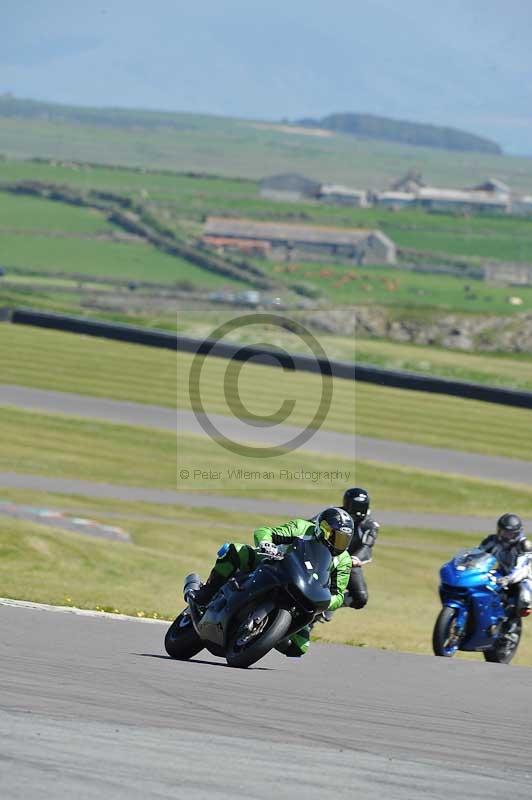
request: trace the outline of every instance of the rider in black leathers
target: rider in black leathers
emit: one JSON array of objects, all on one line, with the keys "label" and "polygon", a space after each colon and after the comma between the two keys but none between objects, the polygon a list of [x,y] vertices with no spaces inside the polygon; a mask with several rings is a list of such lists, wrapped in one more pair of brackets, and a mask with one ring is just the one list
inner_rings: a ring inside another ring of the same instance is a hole
[{"label": "rider in black leathers", "polygon": [[[343,498],[342,508],[348,512],[353,519],[355,530],[348,552],[351,556],[352,566],[347,591],[344,598],[344,606],[356,609],[361,609],[368,603],[368,592],[366,583],[363,573],[362,566],[372,560],[372,551],[375,544],[380,526],[371,516],[369,493],[364,489],[356,487],[345,490]],[[324,613],[324,619],[328,621],[331,617],[331,612]]]},{"label": "rider in black leathers", "polygon": [[356,487],[347,490],[344,494],[342,507],[352,516],[355,528],[355,532],[348,550],[352,558],[352,568],[344,605],[352,608],[359,609],[363,608],[368,602],[368,592],[366,582],[363,573],[362,566],[372,560],[372,551],[375,544],[380,526],[371,516],[370,507],[370,497],[366,490]]}]

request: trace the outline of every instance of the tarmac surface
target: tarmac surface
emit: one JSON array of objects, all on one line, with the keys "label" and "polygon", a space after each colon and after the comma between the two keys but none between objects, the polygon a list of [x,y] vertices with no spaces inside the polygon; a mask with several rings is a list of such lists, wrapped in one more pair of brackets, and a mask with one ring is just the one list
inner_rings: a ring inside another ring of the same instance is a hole
[{"label": "tarmac surface", "polygon": [[176,662],[165,656],[163,625],[0,605],[0,776],[2,800],[72,800],[146,800],[150,798],[185,798],[189,800],[280,799],[358,798],[376,800],[448,800],[452,798],[529,800],[532,777],[531,754],[532,727],[528,699],[532,690],[532,669],[336,646],[314,645],[302,660],[288,660],[276,652],[249,670],[231,669],[205,651],[190,662]]},{"label": "tarmac surface", "polygon": [[[524,484],[532,483],[532,462],[496,456],[489,456],[348,434],[321,429],[297,451],[321,453],[332,453],[339,457],[381,462],[449,474],[458,474],[476,478]],[[205,431],[192,411],[160,407],[8,385],[0,385],[0,405],[11,405],[20,408],[92,418],[122,424],[136,425],[177,432],[176,434],[206,436]],[[300,428],[285,425],[262,427],[218,414],[209,414],[209,418],[223,433],[239,442],[274,445],[288,441],[300,432]]]}]

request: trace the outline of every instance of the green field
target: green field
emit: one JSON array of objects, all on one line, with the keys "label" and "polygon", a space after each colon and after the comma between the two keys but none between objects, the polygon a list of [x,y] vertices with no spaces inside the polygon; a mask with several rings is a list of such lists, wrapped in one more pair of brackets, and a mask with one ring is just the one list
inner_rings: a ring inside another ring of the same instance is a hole
[{"label": "green field", "polygon": [[[357,209],[312,202],[278,202],[261,198],[257,181],[173,175],[86,166],[75,167],[41,163],[8,161],[0,163],[0,181],[36,180],[72,186],[79,189],[110,190],[145,204],[169,226],[179,230],[193,223],[193,230],[199,232],[201,223],[207,215],[234,215],[268,220],[272,219],[347,227],[377,227],[389,235],[399,247],[440,255],[496,260],[532,261],[532,223],[530,219],[499,216],[484,217],[428,213],[421,210],[403,210],[396,212],[377,208]],[[532,169],[530,183],[532,188]]]},{"label": "green field", "polygon": [[[380,209],[352,209],[315,203],[281,203],[260,199],[257,181],[164,174],[87,166],[5,161],[0,163],[0,181],[39,179],[84,190],[112,190],[134,202],[161,225],[192,243],[201,233],[204,217],[214,214],[240,215],[263,219],[382,229],[405,251],[402,258],[407,262],[420,260],[429,264],[449,260],[476,270],[486,261],[532,262],[532,220],[501,217],[470,217],[411,211],[392,212]],[[100,241],[101,237],[120,232],[100,213],[49,200],[17,196],[0,192],[0,254],[3,268],[32,271],[44,275],[53,273],[145,281],[161,284],[176,284],[202,291],[224,287],[243,289],[253,284],[225,277],[157,250],[153,245],[119,241]],[[275,292],[292,302],[290,287],[307,286],[324,300],[340,304],[377,305],[396,308],[402,312],[409,308],[508,315],[532,309],[532,287],[507,288],[492,286],[474,278],[416,272],[398,268],[349,266],[345,264],[301,263],[283,264],[261,260],[255,264],[274,278],[279,287]],[[89,306],[105,313],[106,308],[84,290],[73,290],[70,298],[50,286],[46,295],[35,291],[35,302],[56,308]],[[116,306],[115,313],[138,314],[125,298]],[[0,283],[0,302],[10,302],[11,285],[3,289]],[[508,299],[517,294],[523,304],[511,305]]]},{"label": "green field", "polygon": [[[11,194],[0,192],[0,232],[3,234],[16,231],[27,234],[31,232],[45,233],[84,234],[108,234],[119,229],[107,221],[103,214],[94,210],[89,210],[36,197]],[[0,174],[3,167],[0,162]],[[4,245],[2,235],[2,250]]]},{"label": "green field", "polygon": [[[294,284],[301,283],[311,284],[319,289],[324,297],[332,299],[339,305],[363,305],[392,306],[404,314],[410,308],[442,312],[473,313],[487,313],[499,315],[512,315],[532,310],[532,286],[506,287],[489,285],[480,280],[443,274],[423,273],[393,267],[371,266],[349,268],[344,265],[312,262],[281,265],[260,261],[261,265],[274,275]],[[508,300],[516,296],[522,300],[521,305],[512,305]]]},{"label": "green field", "polygon": [[357,337],[355,344],[356,362],[372,364],[386,368],[404,370],[493,385],[532,390],[532,360],[528,353],[503,354],[487,354],[459,352],[439,347],[397,343],[381,340],[371,340]]},{"label": "green field", "polygon": [[61,273],[97,277],[112,277],[125,280],[135,280],[167,284],[175,284],[185,280],[206,288],[212,288],[229,285],[246,288],[246,284],[202,269],[180,258],[167,255],[147,245],[103,242],[94,240],[58,239],[38,236],[24,237],[5,233],[1,239],[3,261],[7,269],[11,266],[53,274]]}]

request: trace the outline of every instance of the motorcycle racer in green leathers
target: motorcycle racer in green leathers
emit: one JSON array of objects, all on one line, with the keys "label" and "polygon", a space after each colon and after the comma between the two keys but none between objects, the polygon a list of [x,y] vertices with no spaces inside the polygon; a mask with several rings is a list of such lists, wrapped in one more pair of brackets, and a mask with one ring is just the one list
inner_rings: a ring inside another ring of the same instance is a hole
[{"label": "motorcycle racer in green leathers", "polygon": [[[349,581],[352,564],[351,557],[347,551],[354,532],[354,525],[351,517],[343,508],[327,508],[314,521],[295,519],[276,527],[261,526],[254,531],[255,548],[242,543],[226,543],[218,550],[216,562],[207,581],[195,594],[195,600],[198,605],[207,605],[220,587],[237,572],[251,572],[261,559],[274,556],[278,553],[278,546],[289,544],[297,538],[313,536],[322,541],[328,548],[332,555],[329,586],[331,597],[329,610],[333,611],[342,606]],[[305,628],[279,644],[277,649],[290,657],[299,657],[306,653],[309,646],[310,628]]]}]

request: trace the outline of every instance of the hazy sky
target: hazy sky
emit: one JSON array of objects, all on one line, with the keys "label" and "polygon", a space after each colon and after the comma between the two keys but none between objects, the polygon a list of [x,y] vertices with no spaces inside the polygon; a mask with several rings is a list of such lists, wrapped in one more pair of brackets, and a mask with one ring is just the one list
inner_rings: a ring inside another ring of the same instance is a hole
[{"label": "hazy sky", "polygon": [[18,96],[77,104],[155,108],[270,119],[318,116],[335,111],[359,111],[459,127],[496,139],[508,152],[532,154],[532,0],[446,0],[443,4],[428,0],[217,0],[88,0],[0,0],[0,92],[10,91]]}]

